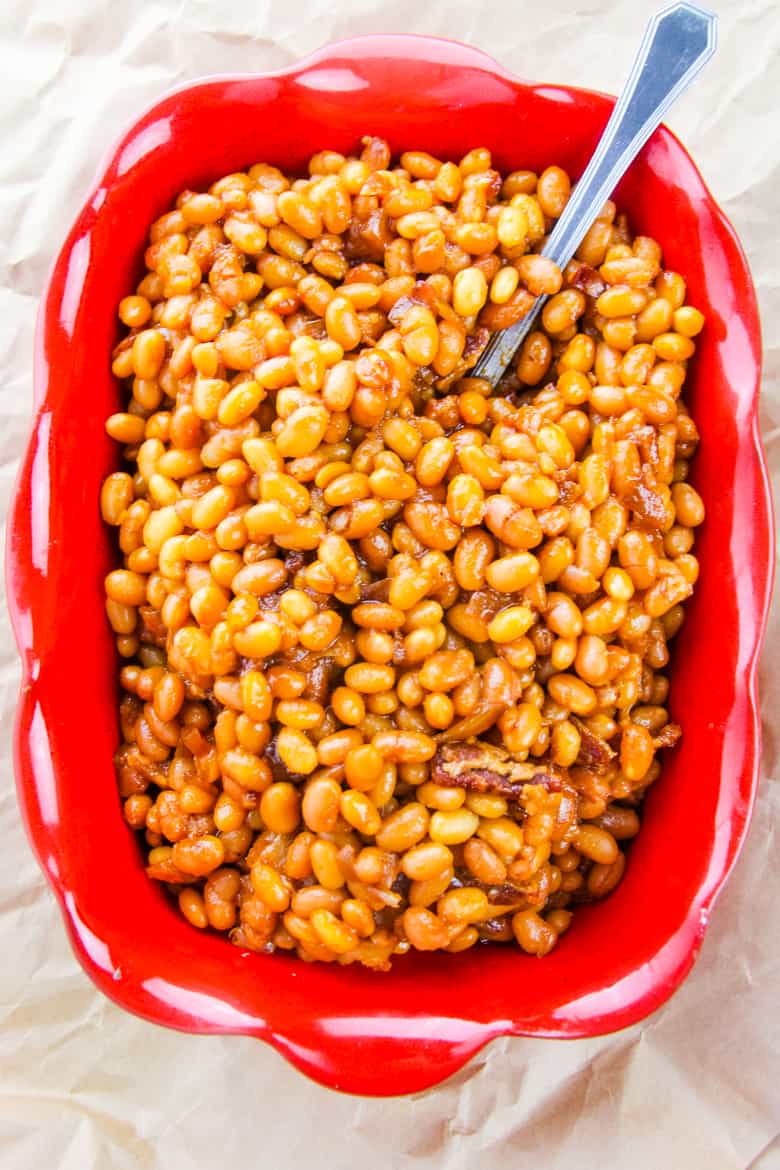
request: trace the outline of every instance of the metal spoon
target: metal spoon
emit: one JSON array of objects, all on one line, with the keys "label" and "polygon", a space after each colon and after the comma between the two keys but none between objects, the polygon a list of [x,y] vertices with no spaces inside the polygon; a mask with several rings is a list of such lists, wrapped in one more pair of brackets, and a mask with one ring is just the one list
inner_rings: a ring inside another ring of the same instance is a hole
[{"label": "metal spoon", "polygon": [[[594,153],[542,252],[562,269],[570,260],[620,179],[672,104],[698,74],[716,49],[717,15],[684,2],[674,4],[658,13],[649,21],[625,85]],[[469,375],[487,379],[496,386],[522,342],[531,330],[547,296],[539,296],[525,317],[509,327],[494,334]]]}]

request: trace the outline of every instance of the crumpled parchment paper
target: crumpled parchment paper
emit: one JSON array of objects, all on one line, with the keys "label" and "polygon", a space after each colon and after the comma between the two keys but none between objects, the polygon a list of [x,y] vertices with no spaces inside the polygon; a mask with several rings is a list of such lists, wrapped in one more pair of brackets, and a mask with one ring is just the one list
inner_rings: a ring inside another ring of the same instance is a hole
[{"label": "crumpled parchment paper", "polygon": [[[379,1170],[541,1167],[545,1170],[769,1170],[780,1166],[780,854],[776,837],[780,818],[780,678],[777,672],[780,620],[775,607],[763,667],[764,778],[747,846],[716,911],[699,961],[681,991],[646,1022],[608,1038],[563,1042],[499,1039],[445,1085],[412,1098],[380,1101],[336,1095],[304,1079],[270,1048],[250,1039],[193,1037],[166,1031],[127,1015],[95,991],[71,955],[54,901],[34,861],[21,828],[11,774],[10,737],[19,673],[7,620],[0,625],[0,1160],[4,1170],[207,1170],[222,1165],[342,1170],[366,1161]],[[568,0],[546,5],[517,0],[231,0],[148,0],[130,5],[101,0],[4,0],[0,14],[0,508],[5,516],[31,408],[31,352],[37,296],[101,156],[123,126],[170,85],[210,72],[265,70],[282,66],[327,41],[359,33],[408,31],[448,36],[477,44],[524,78],[618,91],[651,4],[643,0]],[[721,25],[718,54],[670,117],[740,234],[751,261],[761,301],[766,352],[762,424],[775,482],[780,478],[780,251],[778,247],[780,11],[772,0],[716,0]]]}]

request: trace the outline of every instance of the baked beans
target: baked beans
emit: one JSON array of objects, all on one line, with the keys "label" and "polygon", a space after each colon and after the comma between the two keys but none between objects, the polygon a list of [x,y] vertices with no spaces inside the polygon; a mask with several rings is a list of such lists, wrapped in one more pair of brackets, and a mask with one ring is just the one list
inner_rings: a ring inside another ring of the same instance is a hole
[{"label": "baked beans", "polygon": [[[484,147],[455,162],[408,150],[394,166],[386,142],[368,137],[354,156],[323,150],[298,178],[264,162],[221,178],[205,191],[186,190],[151,228],[143,279],[117,306],[124,333],[112,356],[112,370],[126,388],[124,407],[105,422],[126,462],[102,484],[100,512],[118,536],[119,559],[105,581],[106,612],[120,655],[120,745],[115,763],[126,823],[145,837],[147,874],[165,885],[191,926],[225,932],[239,948],[384,969],[407,950],[461,951],[486,941],[515,941],[527,953],[543,957],[557,944],[579,902],[605,897],[621,881],[645,791],[660,775],[658,752],[681,734],[669,717],[666,664],[699,573],[693,545],[705,504],[687,477],[699,434],[680,393],[705,320],[652,239],[633,236],[610,201],[564,272],[541,254],[545,236],[571,196],[570,177],[559,167],[500,175]],[[542,292],[551,298],[498,391],[470,373],[491,333],[520,319]]]}]

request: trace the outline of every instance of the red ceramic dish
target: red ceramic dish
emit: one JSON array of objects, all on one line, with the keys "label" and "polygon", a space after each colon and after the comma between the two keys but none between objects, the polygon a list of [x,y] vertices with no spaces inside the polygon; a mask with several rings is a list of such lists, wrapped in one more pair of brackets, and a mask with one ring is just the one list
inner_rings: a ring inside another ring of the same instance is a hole
[{"label": "red ceramic dish", "polygon": [[487,145],[501,170],[558,163],[580,174],[611,110],[612,98],[562,87],[525,85],[472,48],[428,38],[372,37],[334,45],[277,75],[211,79],[171,93],[140,118],[109,155],[54,267],[40,315],[35,358],[35,420],[15,499],[8,546],[8,577],[14,627],[25,666],[15,741],[20,800],[35,852],[59,899],[76,955],[97,985],[122,1006],[160,1024],[194,1032],[247,1033],[267,1041],[322,1084],[355,1092],[386,1095],[422,1090],[451,1074],[491,1038],[503,1033],[552,1037],[597,1035],[629,1024],[650,1013],[673,992],[694,962],[715,899],[742,843],[756,787],[759,741],[754,672],[769,599],[774,558],[770,497],[756,423],[760,338],[753,288],[741,247],[684,149],[665,128],[657,132],[616,195],[635,229],[661,241],[667,264],[686,275],[690,299],[708,318],[686,392],[704,438],[692,472],[708,514],[697,544],[702,576],[673,660],[672,714],[686,733],[649,797],[625,881],[604,904],[579,910],[572,929],[542,965],[512,948],[479,949],[456,956],[408,956],[387,975],[240,952],[223,938],[193,931],[144,873],[139,844],[122,821],[111,761],[117,738],[114,650],[104,616],[102,582],[114,555],[98,511],[99,484],[118,458],[102,424],[120,401],[108,358],[117,335],[116,306],[137,275],[148,226],[180,192],[262,159],[294,169],[323,146],[349,152],[366,131],[388,138],[394,151],[415,147],[458,159],[470,146]]}]

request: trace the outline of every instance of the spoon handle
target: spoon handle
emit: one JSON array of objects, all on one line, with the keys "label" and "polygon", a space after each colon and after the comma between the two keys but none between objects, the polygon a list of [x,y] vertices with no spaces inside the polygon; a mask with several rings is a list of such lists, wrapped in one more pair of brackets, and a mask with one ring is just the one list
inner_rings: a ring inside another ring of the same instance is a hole
[{"label": "spoon handle", "polygon": [[[570,260],[620,179],[670,107],[696,76],[716,50],[717,15],[682,1],[662,10],[649,21],[625,85],[594,153],[542,252],[562,269]],[[546,297],[541,295],[524,318],[493,336],[470,374],[488,379],[495,387],[524,339],[531,330]]]}]

